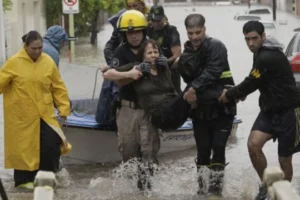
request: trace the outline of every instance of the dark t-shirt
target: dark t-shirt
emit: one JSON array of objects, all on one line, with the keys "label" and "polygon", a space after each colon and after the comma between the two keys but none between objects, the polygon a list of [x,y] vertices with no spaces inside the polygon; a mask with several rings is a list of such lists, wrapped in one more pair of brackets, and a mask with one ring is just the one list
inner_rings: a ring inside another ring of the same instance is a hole
[{"label": "dark t-shirt", "polygon": [[[175,90],[171,81],[170,73],[169,69],[165,70],[160,70],[157,75],[148,74],[143,76],[142,78],[137,81],[133,83],[135,91],[137,95],[138,104],[142,106],[142,107],[146,112],[151,113],[161,105],[169,101],[177,96]],[[118,71],[128,71],[133,68],[134,64],[138,64],[137,63],[133,63],[128,65],[122,66],[116,69]]]},{"label": "dark t-shirt", "polygon": [[[118,70],[119,67],[125,65],[129,63],[136,62],[136,54],[133,53],[128,45],[125,44],[117,48],[114,54],[112,62],[112,67],[117,69]],[[133,84],[135,83],[131,83],[129,84],[124,86],[120,88],[119,94],[120,98],[129,101],[136,102],[137,100],[137,95],[134,89]]]},{"label": "dark t-shirt", "polygon": [[161,47],[162,51],[164,56],[168,58],[172,57],[173,55],[171,48],[174,46],[181,46],[180,35],[176,27],[168,24],[161,30],[148,29],[147,32],[148,37],[158,42]]},{"label": "dark t-shirt", "polygon": [[137,93],[138,97],[138,101],[140,105],[144,108],[145,111],[151,113],[161,105],[176,97],[176,93],[171,81],[170,72],[168,68],[167,70],[161,71],[156,75],[149,74],[149,75],[144,76],[135,83],[135,89]]},{"label": "dark t-shirt", "polygon": [[232,88],[227,91],[226,95],[229,100],[240,99],[247,96],[253,92],[258,89],[260,91],[259,104],[262,111],[272,113],[281,112],[287,109],[299,107],[300,105],[300,93],[299,89],[296,84],[290,64],[287,58],[283,52],[278,48],[276,46],[272,47],[273,46],[267,47],[263,46],[254,56],[254,60],[252,69],[248,76],[237,86]]}]

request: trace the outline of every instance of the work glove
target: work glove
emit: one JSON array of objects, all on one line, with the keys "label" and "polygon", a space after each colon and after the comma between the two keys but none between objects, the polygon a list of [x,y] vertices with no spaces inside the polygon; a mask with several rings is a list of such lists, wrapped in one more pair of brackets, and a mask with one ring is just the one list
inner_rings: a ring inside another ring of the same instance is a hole
[{"label": "work glove", "polygon": [[163,56],[159,56],[155,61],[155,64],[159,67],[164,68],[168,68],[169,66],[168,67],[168,62],[167,58]]},{"label": "work glove", "polygon": [[146,61],[142,63],[135,68],[144,74],[150,74],[151,72],[151,63]]}]

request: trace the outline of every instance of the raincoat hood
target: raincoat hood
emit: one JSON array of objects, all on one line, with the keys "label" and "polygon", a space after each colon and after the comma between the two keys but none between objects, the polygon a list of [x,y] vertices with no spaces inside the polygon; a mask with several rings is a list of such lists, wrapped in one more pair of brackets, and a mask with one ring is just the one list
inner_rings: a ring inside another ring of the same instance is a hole
[{"label": "raincoat hood", "polygon": [[283,45],[280,43],[279,42],[274,36],[267,36],[267,37],[264,42],[263,45],[264,48],[270,49],[283,51]]},{"label": "raincoat hood", "polygon": [[[21,59],[25,60],[29,62],[34,63],[34,62],[31,57],[30,57],[26,51],[25,47],[23,47],[18,53],[18,57]],[[42,53],[41,56],[35,61],[38,61],[43,55]]]},{"label": "raincoat hood", "polygon": [[59,52],[61,42],[64,41],[68,40],[68,36],[66,32],[62,26],[56,25],[55,26],[51,26],[47,31],[46,35],[44,36],[44,40],[48,40]]},{"label": "raincoat hood", "polygon": [[116,25],[119,18],[126,10],[124,7],[123,9],[119,11],[119,12],[108,19],[108,21],[115,29],[116,27]]}]

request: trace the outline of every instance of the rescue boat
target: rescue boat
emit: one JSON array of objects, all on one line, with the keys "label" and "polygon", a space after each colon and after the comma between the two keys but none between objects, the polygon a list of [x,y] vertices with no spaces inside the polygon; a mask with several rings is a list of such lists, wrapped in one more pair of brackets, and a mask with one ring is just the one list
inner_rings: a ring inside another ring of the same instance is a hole
[{"label": "rescue boat", "polygon": [[[117,148],[117,133],[114,131],[104,130],[95,119],[96,108],[97,104],[97,99],[93,100],[89,99],[85,99],[79,100],[72,101],[73,107],[75,106],[77,111],[72,113],[67,119],[63,129],[68,141],[73,147],[69,153],[63,157],[64,164],[83,164],[110,163],[119,162],[121,158]],[[161,146],[159,154],[185,150],[196,146],[193,134],[193,126],[191,120],[187,120],[182,126],[175,131],[169,132],[160,132],[161,142]],[[230,137],[235,137],[238,126],[242,121],[240,119],[234,118],[232,131]],[[87,105],[91,105],[87,112],[83,112],[82,110],[86,110]],[[85,107],[85,109],[81,108]]]}]

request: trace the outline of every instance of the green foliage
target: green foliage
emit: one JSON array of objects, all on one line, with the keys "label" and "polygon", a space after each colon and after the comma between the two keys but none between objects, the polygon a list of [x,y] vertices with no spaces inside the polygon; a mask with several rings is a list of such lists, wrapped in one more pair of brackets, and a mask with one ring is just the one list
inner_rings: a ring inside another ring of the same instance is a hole
[{"label": "green foliage", "polygon": [[121,9],[124,7],[124,0],[103,0],[101,1],[102,3],[103,9],[110,13],[111,14],[116,13]]},{"label": "green foliage", "polygon": [[53,25],[59,24],[61,15],[62,13],[62,0],[45,0],[45,5],[46,23],[47,27],[49,27]]},{"label": "green foliage", "polygon": [[4,11],[10,11],[12,8],[12,4],[11,0],[3,0],[3,7]]},{"label": "green foliage", "polygon": [[[80,13],[74,15],[74,21],[76,33],[76,36],[82,36],[88,34],[91,25],[93,20],[98,12],[101,10],[107,11],[109,13],[115,13],[122,9],[124,4],[124,0],[79,0],[79,7]],[[62,0],[46,0],[45,6],[47,27],[49,27],[55,24],[59,24],[60,20],[60,18],[62,15]],[[68,22],[68,15],[65,15],[66,22]]]}]

